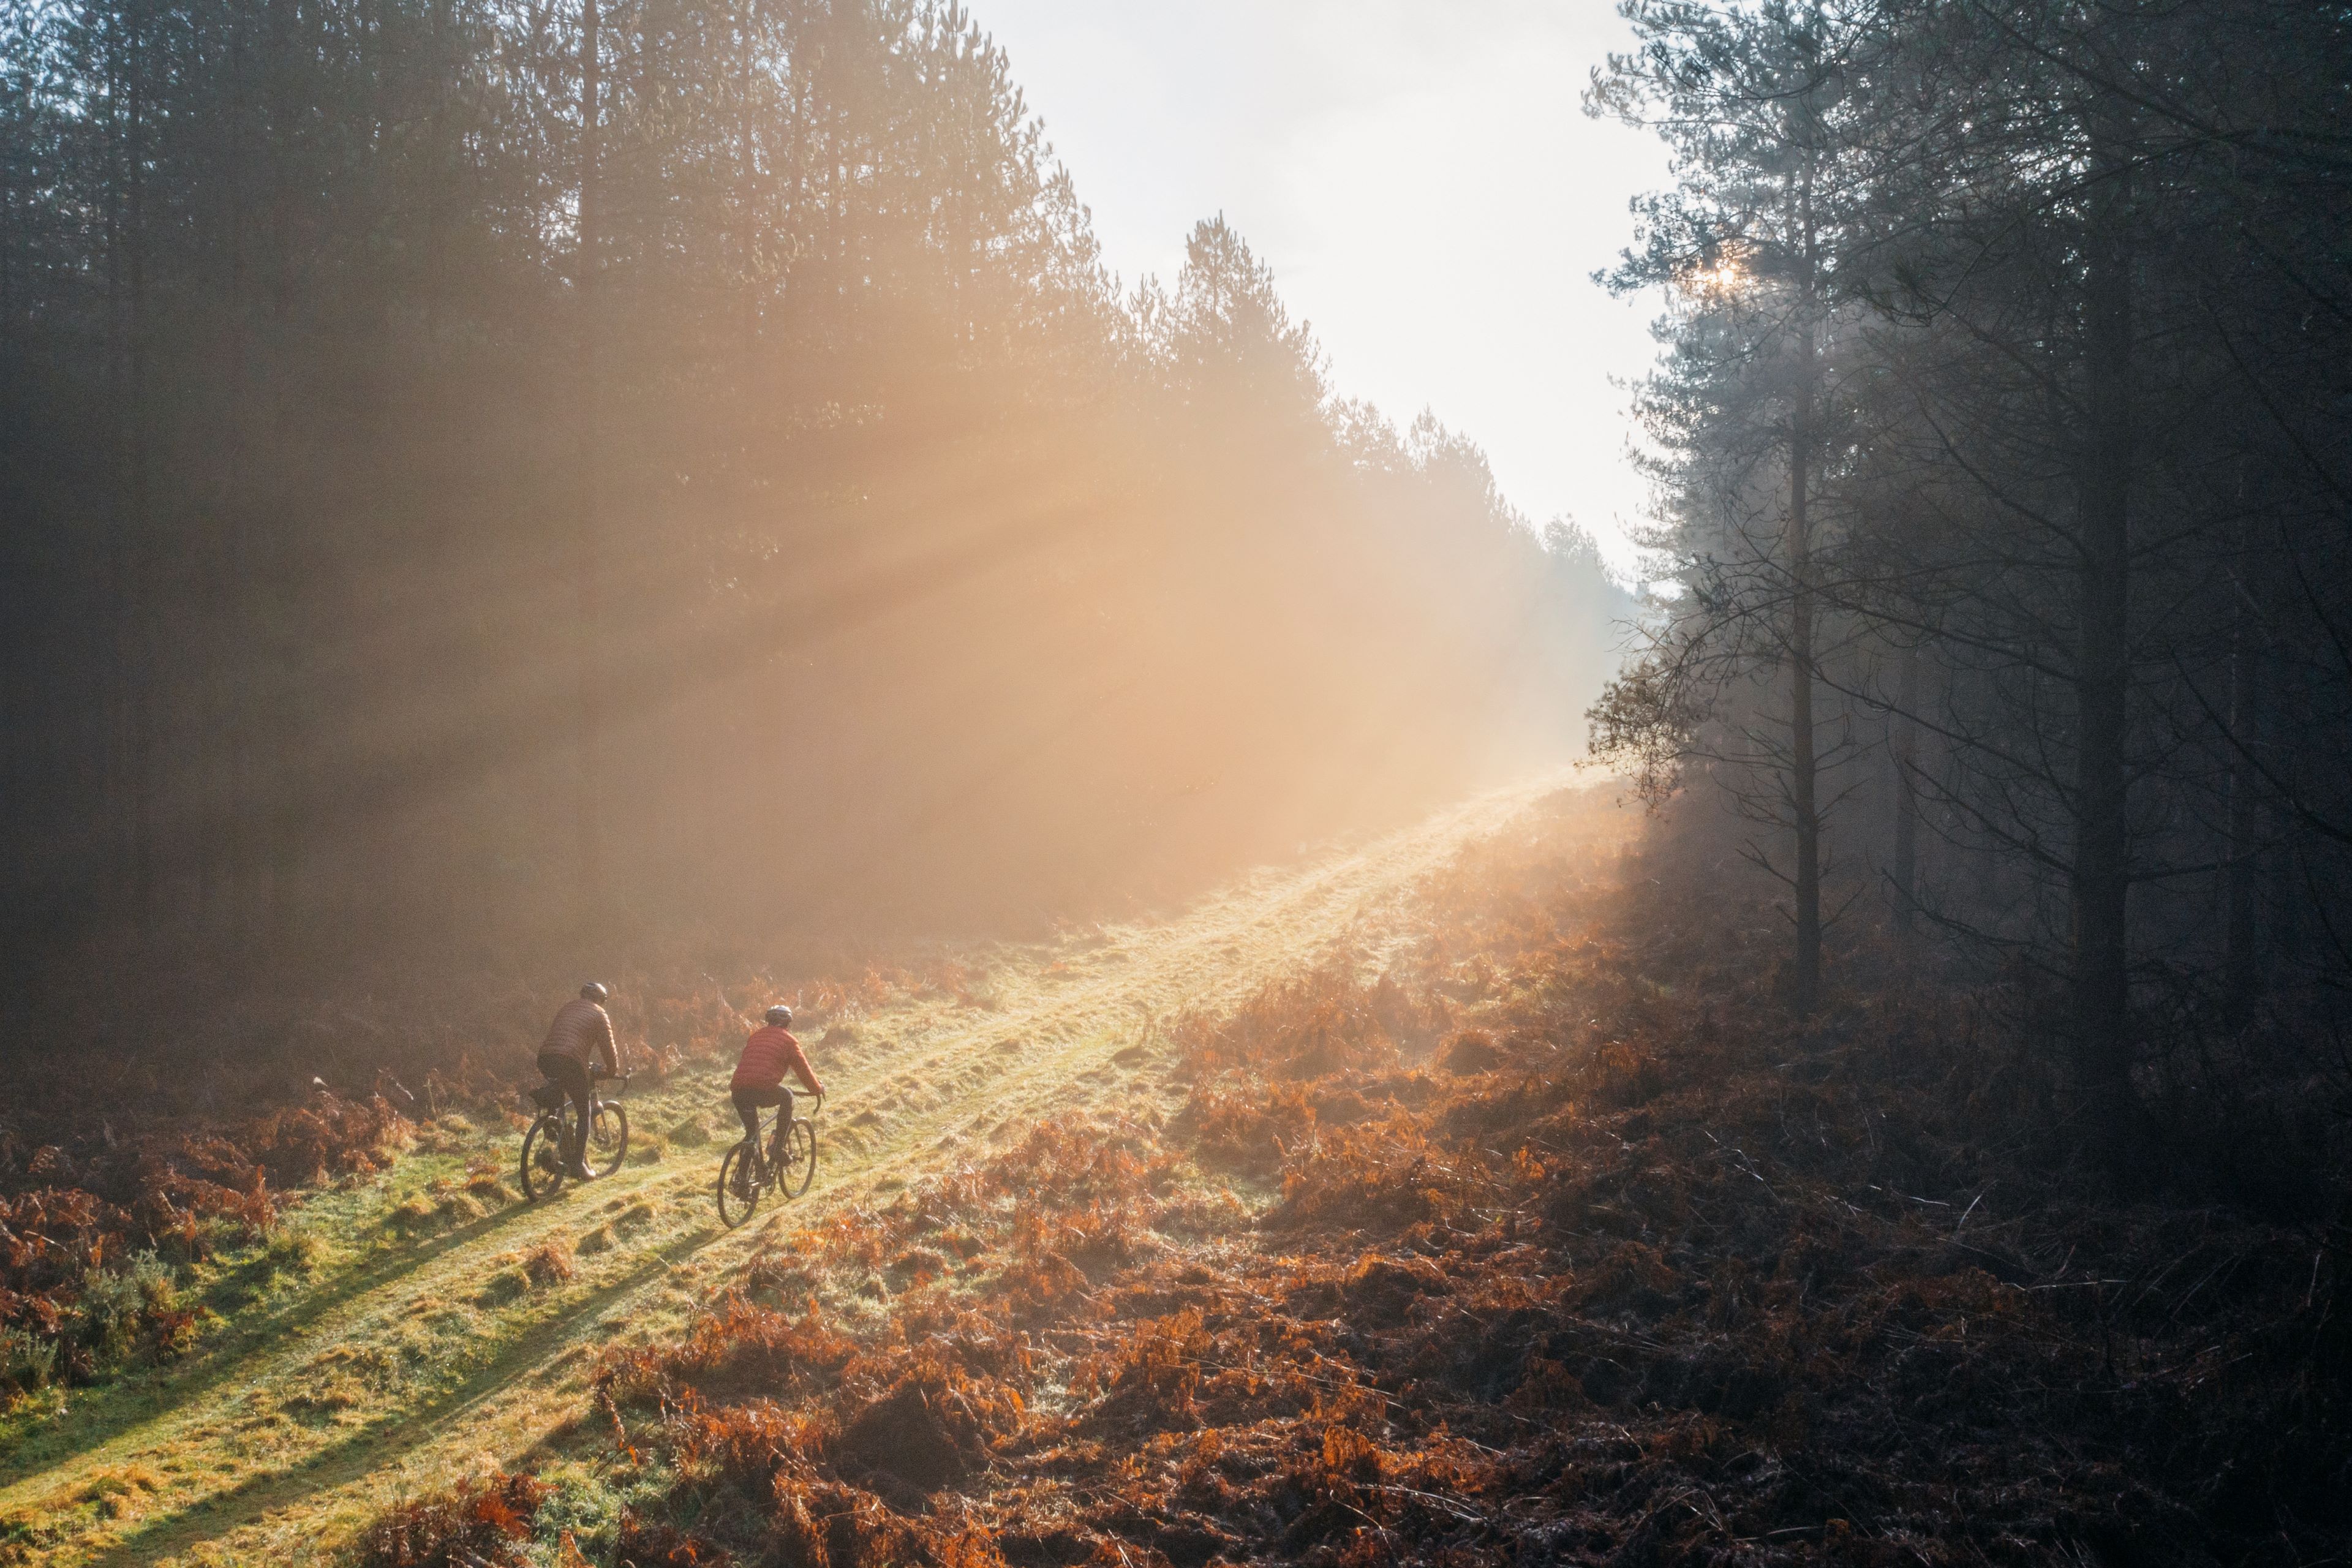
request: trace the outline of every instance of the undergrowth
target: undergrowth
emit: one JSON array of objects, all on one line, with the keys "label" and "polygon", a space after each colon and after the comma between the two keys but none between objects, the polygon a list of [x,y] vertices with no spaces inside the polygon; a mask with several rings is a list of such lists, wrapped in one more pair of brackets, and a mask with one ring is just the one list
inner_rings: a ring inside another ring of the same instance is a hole
[{"label": "undergrowth", "polygon": [[382,1168],[410,1139],[411,1124],[382,1101],[355,1102],[322,1098],[316,1105],[280,1109],[239,1126],[194,1135],[161,1132],[114,1138],[79,1160],[57,1144],[25,1151],[12,1133],[0,1128],[0,1403],[89,1379],[136,1354],[164,1360],[185,1350],[195,1335],[198,1312],[179,1290],[174,1268],[205,1260],[224,1247],[270,1241],[265,1259],[273,1269],[308,1266],[301,1240],[277,1241],[280,1205],[289,1187]]},{"label": "undergrowth", "polygon": [[[0,1117],[0,1412],[39,1416],[60,1407],[65,1389],[185,1353],[213,1321],[187,1286],[197,1267],[259,1249],[265,1274],[304,1275],[318,1265],[320,1242],[279,1222],[304,1192],[382,1173],[404,1152],[472,1153],[482,1142],[478,1126],[505,1127],[519,1086],[537,1080],[532,1050],[544,1018],[537,998],[486,994],[475,1005],[512,1036],[499,1048],[465,1043],[496,1032],[357,1003],[321,1004],[278,1031],[287,1043],[276,1053],[212,1053],[243,1074],[228,1084],[158,1073],[133,1050],[87,1063],[66,1052],[29,1068]],[[635,977],[615,1005],[628,1064],[642,1090],[688,1068],[731,1058],[752,1016],[779,993],[792,995],[811,1022],[848,1030],[865,1014],[912,999],[983,1006],[986,977],[971,966],[936,956],[911,966],[861,962],[842,966],[847,979],[751,976],[722,985],[699,970]],[[405,1194],[386,1216],[394,1232],[412,1238],[477,1219],[516,1200],[503,1162],[477,1159],[464,1178]],[[700,1142],[700,1127],[640,1131],[633,1152],[640,1162],[661,1159],[668,1141]],[[524,1270],[533,1285],[570,1278],[571,1257],[533,1258]],[[199,1115],[189,1103],[193,1084],[209,1103],[248,1100],[256,1108],[240,1116]],[[352,1082],[331,1086],[308,1070],[312,1060]]]},{"label": "undergrowth", "polygon": [[1228,1016],[1180,1020],[1162,1060],[1188,1100],[1181,1116],[1076,1114],[1030,1129],[991,1155],[799,1231],[774,1226],[730,1292],[677,1341],[607,1352],[577,1433],[623,1508],[602,1531],[553,1540],[521,1500],[505,1546],[467,1525],[478,1488],[408,1508],[361,1553],[368,1568],[427,1562],[434,1530],[475,1530],[483,1561],[528,1537],[545,1561],[838,1568],[1197,1568],[1211,1563],[1954,1563],[2339,1562],[2352,1526],[2352,1332],[2343,1220],[2270,1220],[2181,1192],[2116,1195],[2074,1162],[2064,1093],[2033,1050],[1930,976],[1848,993],[1803,1026],[1769,1005],[1768,917],[1597,856],[1584,807],[1564,803],[1530,837],[1482,848],[1424,889],[1428,937],[1370,976],[1340,963],[1273,985]]}]

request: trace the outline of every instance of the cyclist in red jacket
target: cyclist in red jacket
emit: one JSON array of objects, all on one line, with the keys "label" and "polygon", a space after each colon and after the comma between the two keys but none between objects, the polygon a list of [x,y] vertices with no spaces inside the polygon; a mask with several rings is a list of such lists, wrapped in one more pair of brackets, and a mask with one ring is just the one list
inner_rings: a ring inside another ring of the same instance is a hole
[{"label": "cyclist in red jacket", "polygon": [[764,1026],[751,1034],[730,1081],[730,1096],[749,1138],[756,1143],[759,1136],[759,1113],[761,1108],[783,1106],[782,1120],[790,1120],[793,1092],[782,1085],[788,1068],[812,1094],[822,1095],[824,1091],[798,1040],[789,1031],[792,1009],[781,1004],[767,1009]]}]

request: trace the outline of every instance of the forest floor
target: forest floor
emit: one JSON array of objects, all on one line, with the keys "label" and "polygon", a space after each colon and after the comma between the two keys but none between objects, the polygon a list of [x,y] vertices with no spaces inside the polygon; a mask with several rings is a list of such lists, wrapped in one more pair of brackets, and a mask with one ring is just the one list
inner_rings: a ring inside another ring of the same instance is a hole
[{"label": "forest floor", "polygon": [[[514,1201],[515,1130],[444,1116],[385,1169],[315,1192],[285,1213],[273,1241],[204,1271],[200,1299],[212,1327],[188,1354],[77,1391],[60,1411],[21,1407],[0,1421],[0,1560],[67,1565],[341,1561],[362,1529],[396,1500],[514,1467],[579,1418],[602,1349],[675,1341],[775,1235],[773,1217],[730,1234],[717,1226],[711,1191],[718,1156],[733,1136],[721,1063],[683,1072],[630,1100],[635,1155],[616,1175],[533,1205]],[[1110,928],[1050,946],[966,952],[967,997],[908,998],[825,1033],[817,1055],[830,1089],[818,1184],[783,1215],[796,1228],[875,1204],[1076,1110],[1167,1116],[1183,1106],[1185,1089],[1166,1075],[1170,1025],[1181,1014],[1230,1007],[1273,982],[1335,961],[1378,971],[1398,946],[1418,940],[1410,895],[1423,879],[1519,816],[1541,791],[1531,786],[1477,800],[1365,848],[1289,872],[1261,874],[1164,923]]]},{"label": "forest floor", "polygon": [[1381,1568],[1391,1563],[1549,1565],[2345,1563],[2352,1535],[2352,1213],[2334,1199],[2257,1213],[2193,1160],[2123,1187],[2084,1164],[2081,1117],[2022,998],[1849,936],[1825,1005],[1792,1019],[1772,991],[1785,926],[1738,876],[1643,834],[1605,789],[1534,786],[1474,802],[1360,851],[1248,881],[1175,919],[1041,947],[961,954],[963,982],[900,998],[825,1033],[820,1062],[835,1088],[817,1189],[730,1234],[716,1227],[711,1183],[728,1129],[716,1066],[689,1067],[631,1103],[645,1153],[615,1178],[530,1206],[506,1192],[515,1133],[441,1117],[385,1169],[324,1187],[206,1279],[220,1321],[176,1359],[76,1391],[61,1411],[19,1405],[0,1427],[0,1563],[350,1563],[355,1568]]}]

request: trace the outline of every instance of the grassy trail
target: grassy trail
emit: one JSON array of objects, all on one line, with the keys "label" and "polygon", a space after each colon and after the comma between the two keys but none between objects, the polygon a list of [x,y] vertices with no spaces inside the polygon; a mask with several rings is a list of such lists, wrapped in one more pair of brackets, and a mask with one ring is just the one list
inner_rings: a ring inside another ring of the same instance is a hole
[{"label": "grassy trail", "polygon": [[[106,1389],[0,1459],[0,1521],[53,1565],[324,1562],[392,1500],[488,1468],[511,1467],[558,1426],[579,1416],[592,1352],[613,1336],[660,1337],[717,1293],[759,1229],[803,1224],[960,1159],[959,1151],[1074,1105],[1113,1099],[1132,1110],[1181,1096],[1156,1064],[1160,1022],[1187,1006],[1233,1001],[1276,977],[1337,955],[1371,963],[1412,934],[1407,893],[1467,842],[1496,831],[1553,780],[1470,801],[1358,852],[1241,883],[1168,922],[1108,929],[1087,942],[967,955],[988,965],[992,1008],[914,1003],[866,1019],[861,1043],[820,1063],[834,1091],[817,1187],[732,1235],[718,1228],[709,1190],[727,1134],[535,1205],[516,1205],[416,1241],[385,1234],[386,1218],[403,1197],[485,1152],[512,1163],[513,1135],[486,1135],[477,1148],[410,1157],[362,1189],[321,1194],[302,1210],[341,1265],[240,1313],[190,1361]],[[631,1106],[641,1135],[708,1115],[712,1131],[730,1122],[719,1074],[709,1071]],[[577,1271],[569,1281],[531,1284],[523,1263],[549,1243],[573,1251]]]}]

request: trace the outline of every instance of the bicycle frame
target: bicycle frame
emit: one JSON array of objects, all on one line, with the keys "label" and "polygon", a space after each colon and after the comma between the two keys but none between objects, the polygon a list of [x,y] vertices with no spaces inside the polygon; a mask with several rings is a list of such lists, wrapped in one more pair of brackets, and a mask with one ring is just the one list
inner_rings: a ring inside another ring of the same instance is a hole
[{"label": "bicycle frame", "polygon": [[601,1083],[627,1084],[627,1074],[598,1073],[592,1077],[590,1102],[583,1111],[568,1093],[561,1093],[553,1105],[541,1097],[554,1088],[544,1084],[530,1093],[539,1111],[524,1139],[521,1177],[526,1194],[534,1200],[562,1187],[566,1179],[566,1167],[583,1164],[608,1111],[612,1113],[614,1136],[596,1174],[613,1175],[626,1155],[628,1132],[625,1111],[617,1099],[607,1099],[594,1091]]},{"label": "bicycle frame", "polygon": [[[775,1187],[788,1199],[803,1194],[814,1177],[816,1158],[814,1114],[799,1115],[797,1100],[789,1097],[774,1108],[778,1113],[773,1122],[762,1128],[756,1113],[766,1107],[749,1108],[753,1113],[744,1136],[729,1148],[720,1163],[718,1188],[719,1215],[723,1225],[731,1228],[748,1220],[766,1191]],[[804,1129],[806,1167],[794,1186],[793,1134]],[[818,1109],[824,1097],[816,1096]]]},{"label": "bicycle frame", "polygon": [[782,1158],[784,1142],[794,1116],[793,1106],[789,1102],[774,1108],[776,1115],[760,1145],[762,1179],[779,1167]]},{"label": "bicycle frame", "polygon": [[[567,1097],[562,1105],[552,1110],[542,1110],[541,1120],[552,1123],[552,1130],[560,1140],[570,1141],[558,1146],[573,1148],[584,1155],[585,1142],[592,1128],[583,1126],[578,1106]],[[617,1102],[597,1097],[592,1100],[589,1115],[591,1124],[596,1114],[613,1108]]]},{"label": "bicycle frame", "polygon": [[[792,1124],[796,1121],[808,1122],[814,1129],[816,1111],[821,1110],[824,1101],[824,1095],[804,1096],[789,1090],[786,1102],[772,1108],[776,1113],[774,1122],[755,1143],[761,1168],[761,1173],[763,1179],[775,1169],[782,1155],[784,1141]],[[808,1116],[800,1116],[797,1107],[803,1097],[814,1101],[814,1108]]]}]

